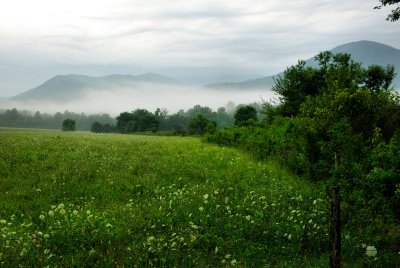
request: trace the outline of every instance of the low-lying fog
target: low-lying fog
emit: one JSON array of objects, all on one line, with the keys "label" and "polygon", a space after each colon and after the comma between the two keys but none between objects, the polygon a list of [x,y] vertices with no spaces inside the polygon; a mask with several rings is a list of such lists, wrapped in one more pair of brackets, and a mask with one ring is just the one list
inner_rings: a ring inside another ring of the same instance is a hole
[{"label": "low-lying fog", "polygon": [[176,86],[156,86],[152,85],[139,88],[118,87],[111,90],[107,89],[96,90],[92,89],[86,89],[80,98],[68,102],[43,100],[39,100],[21,101],[11,100],[0,102],[0,109],[7,109],[16,108],[19,110],[38,111],[48,113],[63,112],[66,110],[73,112],[90,114],[105,113],[115,116],[124,111],[132,111],[138,108],[143,108],[153,112],[158,108],[165,108],[170,114],[176,112],[181,109],[187,110],[197,104],[210,107],[214,110],[226,106],[227,102],[232,102],[237,105],[256,102],[269,101],[277,97],[270,89],[249,90],[229,89],[211,89],[198,87]]}]

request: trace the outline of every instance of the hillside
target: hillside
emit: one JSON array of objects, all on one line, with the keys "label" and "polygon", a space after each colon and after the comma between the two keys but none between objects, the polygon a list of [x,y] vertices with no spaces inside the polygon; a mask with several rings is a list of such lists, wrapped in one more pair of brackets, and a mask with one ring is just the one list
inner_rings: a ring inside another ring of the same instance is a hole
[{"label": "hillside", "polygon": [[[394,80],[394,84],[396,88],[400,87],[400,50],[387,45],[371,41],[359,41],[345,44],[336,47],[330,50],[332,53],[346,53],[351,54],[354,61],[362,63],[363,66],[378,65],[385,66],[389,64],[394,65],[398,75]],[[216,89],[271,89],[274,84],[274,79],[278,74],[276,75],[235,83],[228,83],[230,82],[223,83],[209,84],[204,87]],[[306,61],[309,66],[316,66],[316,61],[312,58]]]},{"label": "hillside", "polygon": [[93,89],[98,90],[106,90],[118,87],[122,87],[133,88],[138,87],[144,84],[165,85],[174,85],[178,84],[174,79],[154,73],[148,73],[136,76],[130,75],[121,75],[115,74],[102,77],[93,77],[89,76],[72,74],[70,75],[59,75],[54,77],[37,87],[22,93],[12,98],[12,100],[24,101],[27,100],[47,100],[60,102],[77,99],[83,96],[87,90]]},{"label": "hillside", "polygon": [[241,82],[235,82],[237,83],[231,82],[221,83],[209,84],[205,86],[206,88],[221,89],[234,89],[238,90],[253,89],[260,89],[271,88],[274,84],[274,77],[277,77],[275,76],[266,76],[268,77],[264,77],[256,79],[248,80]]}]

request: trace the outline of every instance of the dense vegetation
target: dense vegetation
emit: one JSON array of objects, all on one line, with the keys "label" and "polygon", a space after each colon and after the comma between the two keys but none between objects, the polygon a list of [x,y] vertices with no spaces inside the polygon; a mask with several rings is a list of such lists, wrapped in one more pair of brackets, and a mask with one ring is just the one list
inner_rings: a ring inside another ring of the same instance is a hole
[{"label": "dense vegetation", "polygon": [[[51,267],[151,267],[209,267],[228,266],[327,267],[327,249],[328,208],[325,194],[313,188],[311,184],[292,175],[276,164],[256,161],[245,153],[232,149],[202,143],[199,139],[183,137],[158,137],[57,131],[0,129],[0,188],[3,196],[0,200],[0,267],[32,266]],[[364,255],[365,249],[360,247],[362,243],[370,243],[368,239],[357,241],[357,248],[353,248],[353,237],[345,242],[347,253],[345,261],[350,262],[352,254]]]},{"label": "dense vegetation", "polygon": [[[220,107],[216,112],[206,106],[197,105],[187,111],[181,110],[176,113],[170,114],[165,110],[157,109],[154,113],[144,109],[137,109],[131,112],[123,112],[116,118],[111,118],[108,114],[94,115],[78,114],[66,111],[64,113],[48,114],[43,114],[38,111],[34,113],[26,111],[19,111],[15,109],[0,111],[0,127],[42,128],[47,129],[61,129],[64,120],[69,119],[76,121],[76,130],[90,131],[98,133],[108,133],[113,132],[126,133],[143,132],[150,131],[154,132],[163,131],[169,131],[173,134],[195,133],[199,134],[195,131],[193,132],[189,125],[194,119],[200,115],[204,117],[209,122],[215,125],[216,128],[222,128],[228,126],[232,126],[234,121],[234,109],[228,112],[224,107]],[[259,110],[261,106],[253,102],[252,106]]]},{"label": "dense vegetation", "polygon": [[227,112],[225,108],[221,107],[216,111],[212,111],[212,109],[206,106],[197,105],[186,111],[182,110],[170,115],[167,111],[158,109],[153,113],[150,112],[144,109],[137,109],[131,112],[122,112],[117,118],[117,123],[116,127],[119,132],[124,133],[128,133],[148,131],[156,132],[159,131],[170,131],[175,134],[181,134],[185,133],[194,134],[203,134],[207,131],[213,131],[216,127],[221,128],[233,125],[233,112]]},{"label": "dense vegetation", "polygon": [[69,119],[67,119],[63,121],[62,126],[62,130],[65,131],[75,131],[76,129],[76,124],[75,120]]},{"label": "dense vegetation", "polygon": [[281,78],[277,78],[274,90],[282,96],[279,105],[265,104],[266,121],[246,126],[239,126],[222,130],[213,135],[208,136],[208,140],[216,143],[244,148],[261,158],[273,158],[300,175],[313,181],[323,189],[327,189],[333,185],[340,185],[343,202],[343,225],[352,231],[351,241],[367,240],[392,261],[399,260],[400,242],[400,95],[389,87],[395,74],[393,67],[371,66],[363,69],[360,64],[352,61],[349,55],[323,52],[315,58],[321,65],[317,68],[307,67],[302,61],[286,70]]},{"label": "dense vegetation", "polygon": [[[269,164],[258,162],[246,155],[231,149],[202,144],[197,139],[66,133],[18,132],[11,130],[0,132],[0,186],[9,197],[0,203],[0,222],[3,242],[0,261],[8,267],[20,262],[30,266],[39,259],[42,265],[81,266],[101,265],[128,266],[222,266],[327,266],[327,191],[333,185],[339,185],[342,198],[343,264],[366,267],[395,267],[400,265],[400,95],[389,86],[395,75],[394,67],[369,66],[365,68],[351,60],[350,55],[324,52],[315,57],[320,67],[309,67],[302,61],[286,70],[275,82],[274,90],[281,96],[279,104],[264,103],[264,119],[259,122],[260,114],[253,106],[239,106],[234,115],[221,108],[216,112],[207,107],[198,106],[171,115],[159,109],[153,113],[143,109],[120,113],[114,123],[96,121],[91,126],[92,132],[119,132],[124,133],[169,131],[173,134],[206,134],[205,140],[219,144],[245,149],[258,159],[269,159]],[[289,175],[277,162],[299,176]],[[40,195],[44,188],[49,195]],[[15,109],[4,114],[15,114]]]}]

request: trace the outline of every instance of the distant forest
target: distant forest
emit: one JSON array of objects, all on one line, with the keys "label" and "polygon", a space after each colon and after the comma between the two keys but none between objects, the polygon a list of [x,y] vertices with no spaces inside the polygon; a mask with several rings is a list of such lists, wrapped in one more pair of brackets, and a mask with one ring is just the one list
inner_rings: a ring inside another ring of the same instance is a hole
[{"label": "distant forest", "polygon": [[0,111],[0,127],[34,128],[53,129],[61,129],[63,121],[67,119],[71,119],[75,120],[77,130],[90,130],[92,124],[97,121],[103,124],[108,124],[115,125],[116,119],[107,114],[100,114],[92,115],[80,114],[67,111],[63,113],[58,112],[54,114],[42,113],[38,111],[34,113],[25,110],[19,111],[15,108],[13,109]]},{"label": "distant forest", "polygon": [[[187,110],[179,110],[177,113],[169,114],[167,110],[157,109],[154,113],[144,109],[137,109],[131,112],[123,112],[115,118],[107,114],[97,114],[89,115],[82,113],[75,113],[67,111],[62,113],[58,112],[54,114],[17,110],[16,108],[5,110],[0,110],[0,127],[34,128],[53,129],[61,129],[63,121],[70,118],[76,122],[76,130],[82,131],[103,132],[115,132],[128,133],[150,131],[154,132],[163,131],[171,131],[177,134],[183,134],[189,132],[192,134],[202,134],[206,127],[212,125],[217,129],[232,126],[234,122],[234,114],[236,110],[244,105],[235,106],[232,102],[229,108],[221,107],[214,111],[209,107],[197,105]],[[259,112],[261,109],[261,105],[257,103],[249,104]],[[202,124],[205,124],[203,130]]]}]

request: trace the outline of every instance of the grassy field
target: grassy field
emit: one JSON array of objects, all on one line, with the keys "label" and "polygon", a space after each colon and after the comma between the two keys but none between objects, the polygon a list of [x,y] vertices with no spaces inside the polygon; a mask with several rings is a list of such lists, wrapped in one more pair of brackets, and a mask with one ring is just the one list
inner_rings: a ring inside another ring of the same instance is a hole
[{"label": "grassy field", "polygon": [[256,161],[244,152],[203,143],[197,138],[89,134],[84,132],[68,133],[49,131],[0,129],[0,263],[1,267],[34,266],[44,267],[87,266],[115,267],[122,266],[155,266],[160,267],[185,266],[217,267],[221,266],[258,267],[324,267],[328,265],[327,250],[328,208],[325,194],[314,190],[312,185],[290,174],[276,164]]}]

